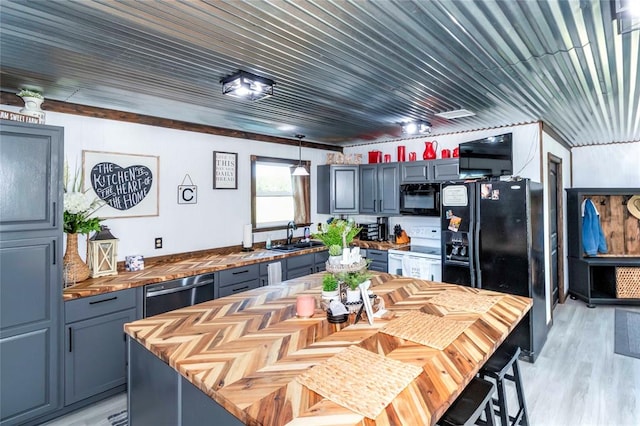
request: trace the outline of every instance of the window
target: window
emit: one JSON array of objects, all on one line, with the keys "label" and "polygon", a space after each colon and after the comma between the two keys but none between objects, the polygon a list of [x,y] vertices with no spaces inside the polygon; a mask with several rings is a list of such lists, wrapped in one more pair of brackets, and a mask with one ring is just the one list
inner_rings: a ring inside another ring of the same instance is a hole
[{"label": "window", "polygon": [[[297,225],[308,225],[310,221],[310,181],[308,176],[292,176],[292,171],[298,164],[297,160],[252,156],[251,160],[252,166],[252,220],[253,228],[263,230],[278,229],[286,227],[287,223],[293,220]],[[310,162],[302,161],[303,165],[309,170]]]}]

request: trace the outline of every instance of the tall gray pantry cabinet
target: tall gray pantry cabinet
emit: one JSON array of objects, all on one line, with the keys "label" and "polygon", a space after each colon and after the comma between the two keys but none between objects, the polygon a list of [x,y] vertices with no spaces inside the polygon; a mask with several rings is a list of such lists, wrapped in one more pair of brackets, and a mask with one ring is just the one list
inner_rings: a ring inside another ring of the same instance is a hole
[{"label": "tall gray pantry cabinet", "polygon": [[63,128],[0,120],[0,378],[0,425],[20,424],[53,411],[61,407],[61,342],[62,256],[62,222]]}]

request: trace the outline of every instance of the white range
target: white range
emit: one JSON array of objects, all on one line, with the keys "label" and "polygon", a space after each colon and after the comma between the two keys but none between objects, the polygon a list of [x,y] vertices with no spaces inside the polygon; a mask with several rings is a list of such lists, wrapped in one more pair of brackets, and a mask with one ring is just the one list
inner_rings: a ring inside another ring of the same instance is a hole
[{"label": "white range", "polygon": [[388,252],[388,272],[394,274],[434,281],[441,281],[442,266],[441,265],[441,236],[440,227],[430,226],[416,226],[408,229],[408,234],[411,238],[411,242],[410,246],[397,249],[390,249]]}]

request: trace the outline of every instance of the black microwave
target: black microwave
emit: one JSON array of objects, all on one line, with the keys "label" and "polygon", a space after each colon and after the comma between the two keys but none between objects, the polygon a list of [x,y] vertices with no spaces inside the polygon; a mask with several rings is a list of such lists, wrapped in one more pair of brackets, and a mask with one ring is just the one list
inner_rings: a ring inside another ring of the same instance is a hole
[{"label": "black microwave", "polygon": [[432,216],[440,216],[440,183],[423,183],[421,184],[404,184],[400,186],[400,214],[405,215]]}]

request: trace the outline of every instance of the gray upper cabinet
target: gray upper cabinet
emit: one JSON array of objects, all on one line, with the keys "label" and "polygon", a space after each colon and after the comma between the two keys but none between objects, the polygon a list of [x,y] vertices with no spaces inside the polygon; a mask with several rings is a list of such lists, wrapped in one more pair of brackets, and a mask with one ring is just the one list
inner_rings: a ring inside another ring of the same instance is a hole
[{"label": "gray upper cabinet", "polygon": [[459,180],[459,162],[458,158],[451,158],[447,159],[433,160],[433,180],[439,181],[452,180]]},{"label": "gray upper cabinet", "polygon": [[459,163],[458,158],[450,158],[448,159],[443,159],[408,162],[400,163],[401,171],[401,184],[412,183],[423,183],[431,181],[436,181],[455,180],[459,179],[458,167]]},{"label": "gray upper cabinet", "polygon": [[431,161],[416,161],[412,162],[405,162],[401,163],[401,184],[408,183],[423,183],[433,179],[433,169],[431,166]]},{"label": "gray upper cabinet", "polygon": [[359,200],[360,208],[359,212],[363,214],[383,214],[387,215],[399,213],[399,163],[381,163],[379,164],[369,164],[360,166],[360,189]]},{"label": "gray upper cabinet", "polygon": [[1,166],[0,177],[2,188],[0,192],[0,231],[55,230],[60,221],[62,209],[59,198],[61,188],[63,128],[50,126],[30,125],[0,120],[0,162]]},{"label": "gray upper cabinet", "polygon": [[25,124],[1,120],[0,126],[0,365],[0,424],[5,425],[21,424],[59,409],[62,403],[60,392],[62,366],[61,355],[62,254],[61,246],[63,129],[58,127]]},{"label": "gray upper cabinet", "polygon": [[357,165],[322,165],[317,167],[317,212],[321,214],[355,214],[359,213],[358,201],[359,183],[359,169]]}]

